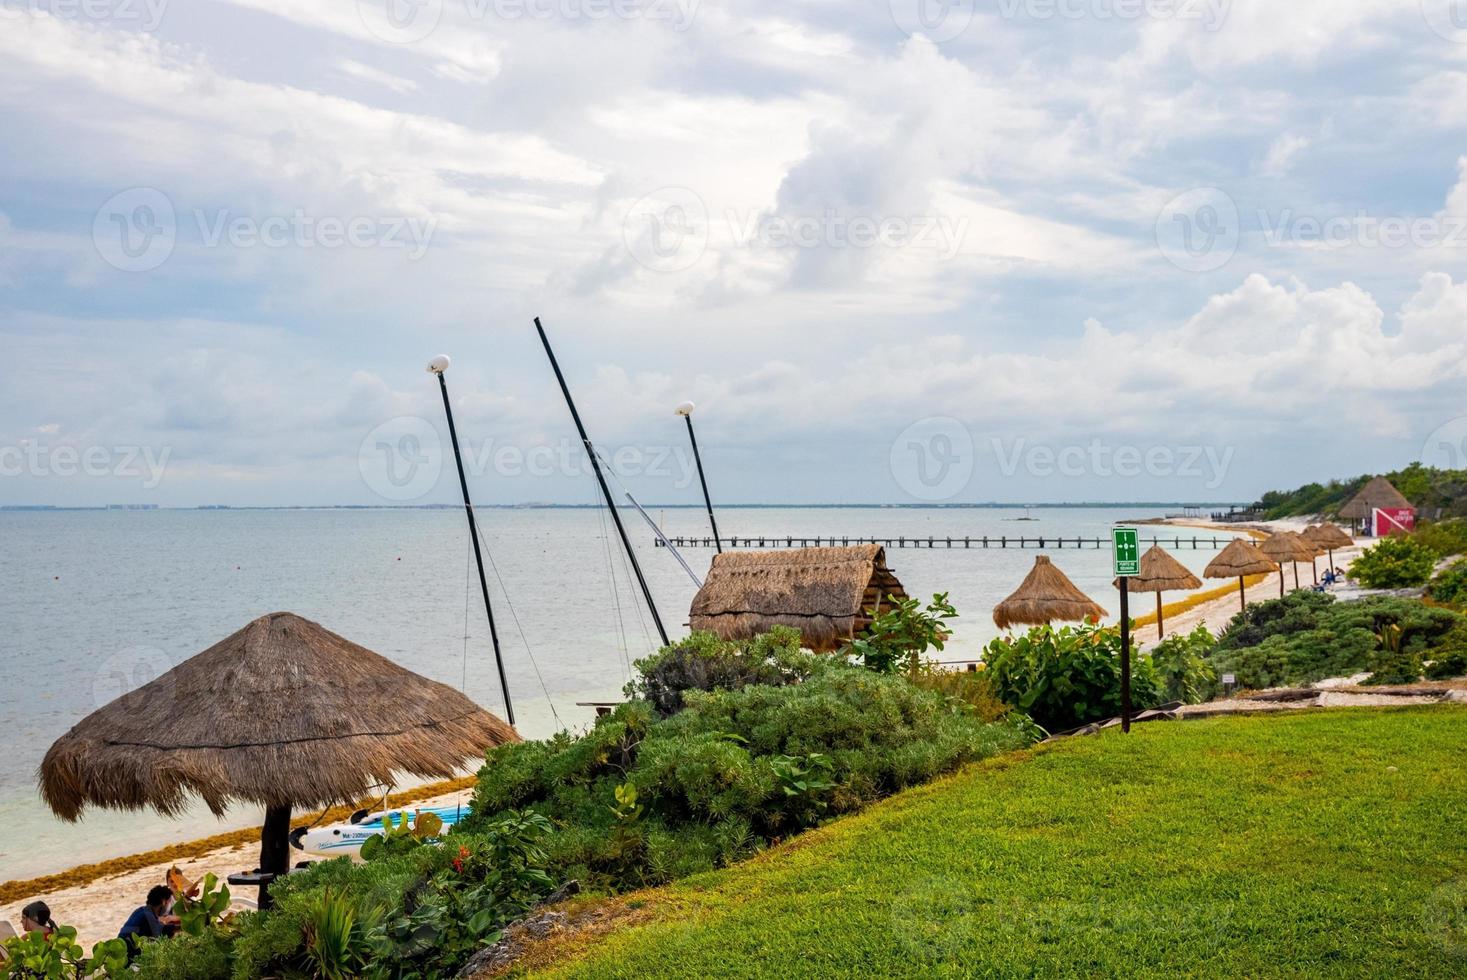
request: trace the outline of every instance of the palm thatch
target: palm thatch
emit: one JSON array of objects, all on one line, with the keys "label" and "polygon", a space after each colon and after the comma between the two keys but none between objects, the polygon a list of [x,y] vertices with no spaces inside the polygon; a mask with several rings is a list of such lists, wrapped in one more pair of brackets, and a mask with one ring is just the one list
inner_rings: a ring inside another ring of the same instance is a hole
[{"label": "palm thatch", "polygon": [[1312,526],[1304,532],[1305,538],[1318,546],[1328,550],[1353,546],[1354,542],[1350,535],[1333,522]]},{"label": "palm thatch", "polygon": [[1285,562],[1311,561],[1319,553],[1314,546],[1295,532],[1284,531],[1273,534],[1259,545],[1259,550],[1275,562],[1281,564]]},{"label": "palm thatch", "polygon": [[1354,520],[1367,520],[1371,518],[1373,510],[1377,508],[1409,508],[1413,506],[1386,478],[1378,476],[1372,479],[1348,502],[1339,511],[1339,517]]},{"label": "palm thatch", "polygon": [[844,547],[828,547],[756,552],[728,552],[715,556],[707,578],[691,604],[689,624],[693,630],[708,630],[728,640],[747,639],[780,624],[800,630],[803,645],[817,652],[832,652],[870,625],[872,608],[882,612],[890,606],[889,597],[907,598],[904,588],[887,566],[883,547],[873,544]]},{"label": "palm thatch", "polygon": [[[1277,569],[1275,563],[1255,545],[1246,539],[1238,538],[1226,546],[1205,568],[1203,573],[1206,578],[1238,578],[1240,605],[1246,611],[1246,597],[1245,576],[1272,573]],[[1282,589],[1282,566],[1278,567]]]},{"label": "palm thatch", "polygon": [[1252,542],[1239,537],[1226,546],[1204,569],[1203,575],[1208,578],[1231,578],[1276,572],[1276,563],[1263,553]]},{"label": "palm thatch", "polygon": [[315,623],[287,612],[266,615],[145,685],[90,714],[50,747],[39,769],[40,792],[46,802],[62,819],[77,820],[86,805],[125,809],[153,808],[166,815],[178,815],[195,793],[218,815],[233,801],[259,803],[270,809],[323,806],[359,800],[376,784],[390,782],[397,772],[432,778],[452,776],[463,761],[481,756],[486,748],[520,739],[512,728],[448,686],[421,677]]},{"label": "palm thatch", "polygon": [[1065,574],[1045,554],[1036,557],[1034,566],[1015,592],[998,604],[993,611],[994,622],[1001,629],[1007,629],[1014,625],[1044,625],[1052,622],[1082,621],[1088,618],[1103,618],[1109,614],[1077,588]]},{"label": "palm thatch", "polygon": [[[1158,545],[1154,545],[1141,556],[1139,575],[1124,578],[1126,590],[1131,593],[1145,592],[1184,591],[1196,589],[1202,585],[1202,581],[1181,563]],[[1122,579],[1118,578],[1112,584],[1120,589]]]}]

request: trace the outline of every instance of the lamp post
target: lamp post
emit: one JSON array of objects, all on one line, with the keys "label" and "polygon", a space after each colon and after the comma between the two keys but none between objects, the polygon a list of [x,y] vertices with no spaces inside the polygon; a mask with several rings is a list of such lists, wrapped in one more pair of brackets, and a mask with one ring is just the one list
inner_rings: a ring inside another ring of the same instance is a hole
[{"label": "lamp post", "polygon": [[706,508],[713,533],[715,547],[720,555],[722,550],[715,518],[691,419],[695,406],[692,401],[684,401],[677,406],[675,410],[676,414],[684,418],[692,447]]},{"label": "lamp post", "polygon": [[487,585],[475,516],[471,502],[445,378],[445,374],[451,362],[447,355],[440,355],[433,358],[427,366],[427,371],[436,375],[440,383],[440,387],[459,478],[483,600],[490,628],[491,638],[508,720],[512,728],[516,723],[503,659]]}]

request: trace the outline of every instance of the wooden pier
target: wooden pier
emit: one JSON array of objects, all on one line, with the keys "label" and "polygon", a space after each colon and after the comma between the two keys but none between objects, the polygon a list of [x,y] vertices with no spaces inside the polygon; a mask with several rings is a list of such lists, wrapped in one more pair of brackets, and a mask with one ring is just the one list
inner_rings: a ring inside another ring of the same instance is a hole
[{"label": "wooden pier", "polygon": [[[971,549],[1110,550],[1113,544],[1109,537],[983,535],[958,537],[930,536],[884,538],[876,537],[800,537],[796,536],[722,537],[719,542],[726,548],[768,549],[848,546],[875,543],[890,549]],[[1159,536],[1141,537],[1141,545],[1147,547],[1158,544],[1167,549],[1219,550],[1235,540],[1230,537],[1202,536]],[[681,537],[669,536],[667,540],[676,548],[714,548],[713,537]],[[654,544],[660,548],[663,542],[654,539]]]}]

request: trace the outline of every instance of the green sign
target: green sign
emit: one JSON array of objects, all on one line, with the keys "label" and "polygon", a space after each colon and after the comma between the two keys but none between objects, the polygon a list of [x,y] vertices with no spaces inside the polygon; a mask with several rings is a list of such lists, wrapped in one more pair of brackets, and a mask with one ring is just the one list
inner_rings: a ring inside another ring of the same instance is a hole
[{"label": "green sign", "polygon": [[1140,569],[1139,535],[1136,528],[1115,527],[1113,531],[1113,544],[1114,574],[1118,577],[1138,576]]}]

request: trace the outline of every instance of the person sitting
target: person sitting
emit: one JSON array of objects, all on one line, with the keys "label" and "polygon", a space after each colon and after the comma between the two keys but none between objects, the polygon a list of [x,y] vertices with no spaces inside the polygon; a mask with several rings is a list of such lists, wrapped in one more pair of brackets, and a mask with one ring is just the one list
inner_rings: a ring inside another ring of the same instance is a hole
[{"label": "person sitting", "polygon": [[127,943],[129,964],[135,959],[140,951],[139,938],[154,939],[172,935],[177,929],[179,922],[178,916],[170,914],[173,901],[173,892],[168,886],[159,885],[152,888],[148,893],[145,905],[135,909],[117,935]]},{"label": "person sitting", "polygon": [[48,905],[43,901],[35,901],[25,906],[21,914],[23,935],[38,932],[48,937],[55,931],[56,925],[53,919]]}]

